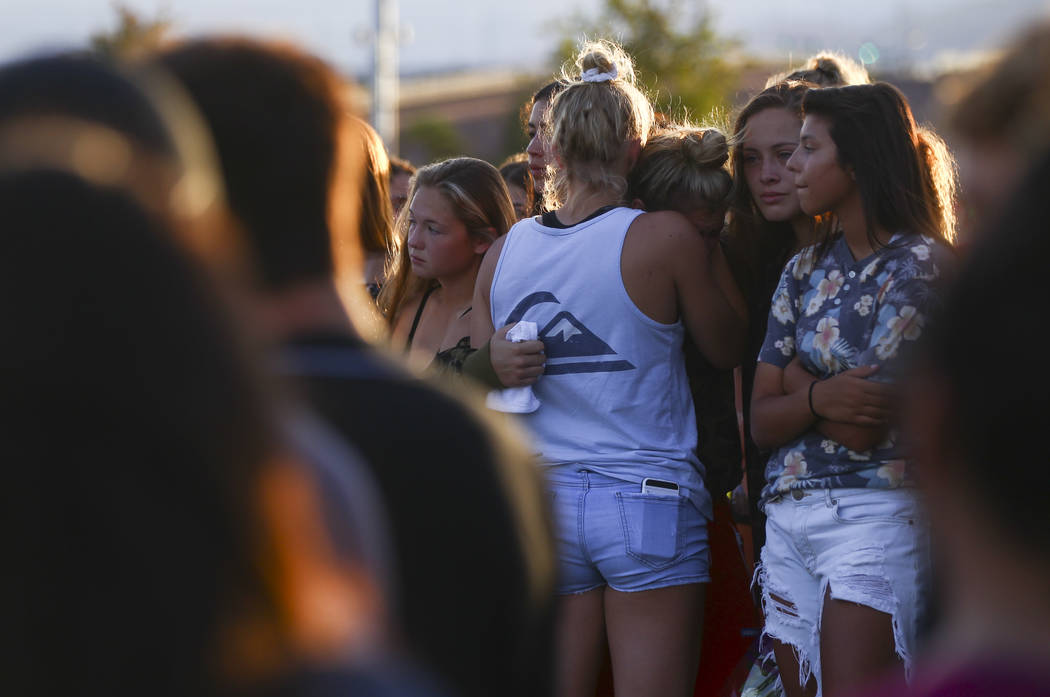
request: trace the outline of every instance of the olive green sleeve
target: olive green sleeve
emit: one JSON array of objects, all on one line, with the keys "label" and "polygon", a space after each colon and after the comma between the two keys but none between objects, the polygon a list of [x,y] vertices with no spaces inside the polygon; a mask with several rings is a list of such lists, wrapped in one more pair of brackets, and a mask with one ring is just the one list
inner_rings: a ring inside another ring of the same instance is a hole
[{"label": "olive green sleeve", "polygon": [[504,389],[504,385],[500,381],[491,363],[490,352],[490,342],[487,341],[483,346],[469,355],[463,363],[462,373],[482,385],[491,389]]}]

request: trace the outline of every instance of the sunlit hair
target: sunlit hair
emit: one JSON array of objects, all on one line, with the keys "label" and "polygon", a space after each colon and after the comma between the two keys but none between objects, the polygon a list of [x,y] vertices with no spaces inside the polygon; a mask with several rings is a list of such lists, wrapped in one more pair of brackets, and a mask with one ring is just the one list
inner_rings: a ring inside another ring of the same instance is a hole
[{"label": "sunlit hair", "polygon": [[[932,130],[917,128],[906,98],[892,84],[880,83],[810,90],[802,100],[805,115],[818,115],[828,120],[830,136],[836,146],[841,167],[853,171],[863,205],[868,238],[874,248],[879,246],[875,236],[877,226],[891,233],[903,230],[930,236],[951,244],[955,234],[954,204],[956,187],[954,163],[948,150]],[[825,235],[817,252],[819,257],[830,246],[830,235]]]},{"label": "sunlit hair", "polygon": [[361,246],[366,254],[387,254],[393,245],[393,214],[389,192],[390,162],[381,139],[374,129],[356,116],[353,120],[356,126],[353,131],[361,151],[358,155],[361,159],[364,171],[360,191],[360,232]]},{"label": "sunlit hair", "polygon": [[842,53],[829,51],[821,51],[807,59],[801,68],[774,75],[767,80],[766,88],[785,81],[798,81],[807,82],[820,87],[830,87],[870,83],[870,77],[865,67]]},{"label": "sunlit hair", "polygon": [[517,186],[525,192],[525,215],[527,216],[535,213],[535,202],[534,183],[528,165],[527,153],[518,153],[507,158],[499,167],[499,172],[508,186]]},{"label": "sunlit hair", "polygon": [[416,173],[417,169],[411,162],[402,158],[390,155],[388,158],[390,166],[390,178],[399,174],[406,174],[410,176]]},{"label": "sunlit hair", "polygon": [[714,128],[702,128],[685,125],[677,125],[659,131],[649,139],[629,177],[631,195],[641,199],[649,210],[673,209],[676,200],[685,195],[697,203],[713,207],[728,205],[733,182],[725,166],[729,155],[728,141],[722,132]]},{"label": "sunlit hair", "polygon": [[1035,155],[1050,146],[1050,22],[1043,22],[1023,35],[980,81],[953,108],[949,118],[949,126],[953,132],[972,141],[1002,140],[1026,155]]},{"label": "sunlit hair", "polygon": [[[544,194],[544,205],[549,210],[555,210],[565,201],[570,182],[576,186],[610,189],[624,199],[627,191],[627,181],[609,169],[624,154],[631,141],[646,144],[654,121],[654,111],[648,99],[635,84],[635,74],[632,59],[616,44],[603,40],[586,42],[581,48],[573,64],[563,69],[561,81],[565,88],[553,98],[545,120],[545,131],[549,134],[547,140],[559,162],[559,168],[548,167],[548,182]],[[599,82],[582,81],[583,72],[591,69],[604,73],[616,71],[615,79]]]},{"label": "sunlit hair", "polygon": [[412,273],[408,244],[410,209],[417,191],[425,187],[432,188],[440,193],[472,236],[493,240],[507,232],[516,219],[506,184],[495,167],[482,160],[466,157],[460,157],[421,167],[411,181],[407,204],[401,210],[395,224],[396,247],[386,274],[387,279],[377,299],[380,309],[391,325],[395,323],[404,304],[437,283],[437,279],[423,279]]}]

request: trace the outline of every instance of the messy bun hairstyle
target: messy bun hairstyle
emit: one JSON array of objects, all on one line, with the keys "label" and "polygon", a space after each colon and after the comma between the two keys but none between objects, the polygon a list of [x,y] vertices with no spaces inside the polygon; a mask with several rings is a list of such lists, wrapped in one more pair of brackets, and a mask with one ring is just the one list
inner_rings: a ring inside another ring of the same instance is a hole
[{"label": "messy bun hairstyle", "polygon": [[649,139],[629,177],[632,196],[640,198],[650,210],[674,209],[673,201],[684,195],[697,203],[715,207],[727,205],[731,194],[733,181],[725,166],[729,156],[729,146],[726,136],[716,128],[700,128],[687,125],[675,125],[662,130]]},{"label": "messy bun hairstyle", "polygon": [[560,166],[548,170],[549,185],[545,192],[545,205],[548,210],[554,210],[564,202],[570,180],[578,185],[613,189],[624,199],[627,191],[627,181],[609,170],[622,155],[633,140],[645,145],[653,125],[654,111],[648,99],[635,84],[634,62],[618,45],[605,40],[585,42],[571,67],[563,68],[561,81],[565,88],[554,96],[544,123],[548,142],[556,153]]},{"label": "messy bun hairstyle", "polygon": [[829,51],[822,51],[808,58],[802,68],[772,76],[767,80],[766,88],[784,81],[800,81],[810,83],[819,87],[832,87],[848,85],[869,84],[871,79],[865,67],[843,54]]}]

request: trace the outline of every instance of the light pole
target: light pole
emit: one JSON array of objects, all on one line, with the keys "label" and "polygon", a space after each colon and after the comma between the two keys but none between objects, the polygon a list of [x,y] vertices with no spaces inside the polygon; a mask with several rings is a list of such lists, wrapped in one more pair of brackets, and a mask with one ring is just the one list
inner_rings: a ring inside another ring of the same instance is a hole
[{"label": "light pole", "polygon": [[398,131],[398,64],[399,18],[398,0],[375,0],[375,32],[373,50],[373,67],[372,122],[376,130],[386,145],[389,152],[395,154],[399,152]]}]

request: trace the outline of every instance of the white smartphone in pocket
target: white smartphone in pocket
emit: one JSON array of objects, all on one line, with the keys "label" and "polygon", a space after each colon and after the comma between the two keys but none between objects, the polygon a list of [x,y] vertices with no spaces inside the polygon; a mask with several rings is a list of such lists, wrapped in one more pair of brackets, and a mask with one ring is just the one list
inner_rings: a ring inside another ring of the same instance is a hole
[{"label": "white smartphone in pocket", "polygon": [[679,485],[673,482],[652,478],[646,478],[642,480],[641,493],[658,496],[679,497]]}]

